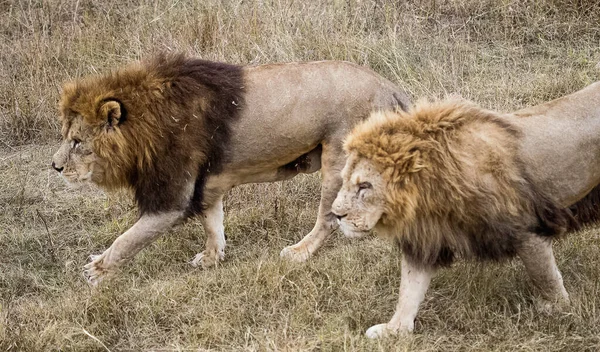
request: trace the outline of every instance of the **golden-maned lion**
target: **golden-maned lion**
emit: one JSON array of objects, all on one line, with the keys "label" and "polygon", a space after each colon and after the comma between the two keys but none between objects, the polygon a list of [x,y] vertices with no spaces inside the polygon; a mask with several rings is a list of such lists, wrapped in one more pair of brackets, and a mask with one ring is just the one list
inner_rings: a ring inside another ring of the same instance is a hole
[{"label": "golden-maned lion", "polygon": [[541,294],[540,306],[548,310],[554,303],[568,303],[568,297],[552,252],[552,238],[588,220],[596,220],[598,213],[598,185],[600,178],[600,82],[578,92],[542,105],[510,114],[501,114],[486,110],[461,100],[417,104],[410,112],[387,112],[374,114],[370,119],[357,126],[348,137],[344,146],[348,159],[342,173],[343,185],[332,207],[344,233],[359,235],[374,228],[378,233],[395,241],[403,251],[400,297],[395,313],[389,323],[376,325],[368,329],[366,335],[373,338],[413,330],[415,317],[436,268],[448,265],[457,257],[492,261],[519,255],[534,284]]},{"label": "golden-maned lion", "polygon": [[106,75],[87,78],[65,85],[60,102],[63,144],[53,157],[53,167],[72,183],[89,181],[108,189],[125,187],[133,190],[140,214],[138,221],[99,256],[94,256],[84,270],[90,283],[97,283],[105,275],[131,258],[165,231],[191,215],[199,215],[208,237],[205,250],[196,256],[192,263],[208,267],[223,259],[225,244],[222,201],[223,195],[234,186],[246,183],[285,180],[299,174],[322,170],[322,192],[317,221],[312,231],[300,243],[283,249],[282,256],[297,260],[306,260],[338,225],[330,209],[341,183],[340,172],[345,162],[341,141],[354,125],[368,117],[372,110],[405,108],[409,101],[405,93],[369,69],[345,62],[319,62],[276,64],[248,67],[211,62],[185,56],[161,54],[150,60],[134,64]]}]

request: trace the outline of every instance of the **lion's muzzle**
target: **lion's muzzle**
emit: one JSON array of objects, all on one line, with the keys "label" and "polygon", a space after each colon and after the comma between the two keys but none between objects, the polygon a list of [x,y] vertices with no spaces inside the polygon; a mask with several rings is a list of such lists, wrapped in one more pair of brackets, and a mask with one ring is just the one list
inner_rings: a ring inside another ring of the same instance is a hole
[{"label": "lion's muzzle", "polygon": [[53,169],[54,169],[58,172],[62,172],[64,169],[64,167],[58,167],[54,161],[52,161],[51,165]]}]

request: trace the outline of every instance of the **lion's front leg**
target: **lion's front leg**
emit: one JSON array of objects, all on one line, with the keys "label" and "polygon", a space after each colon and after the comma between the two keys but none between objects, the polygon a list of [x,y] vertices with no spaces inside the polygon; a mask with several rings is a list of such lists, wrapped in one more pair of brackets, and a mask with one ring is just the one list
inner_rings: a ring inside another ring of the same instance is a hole
[{"label": "lion's front leg", "polygon": [[539,308],[543,311],[550,312],[556,306],[560,307],[569,304],[569,296],[564,286],[562,277],[554,258],[551,239],[542,237],[535,234],[530,234],[522,244],[518,251],[519,256],[523,262],[527,272],[534,284],[541,294],[541,299],[536,302]]},{"label": "lion's front leg", "polygon": [[221,195],[213,204],[208,207],[202,215],[201,219],[207,238],[205,249],[203,252],[199,253],[192,259],[191,264],[194,266],[201,266],[206,269],[210,267],[217,266],[219,262],[223,260],[225,255],[224,251],[226,243],[224,231],[224,213],[222,200],[223,196]]},{"label": "lion's front leg", "polygon": [[94,255],[90,256],[91,262],[84,266],[84,275],[87,281],[92,285],[97,285],[105,277],[112,273],[117,268],[135,256],[141,250],[148,245],[164,232],[183,219],[183,212],[176,211],[152,215],[144,215],[128,230],[116,239],[110,247],[100,255]]},{"label": "lion's front leg", "polygon": [[372,326],[366,332],[366,336],[370,338],[379,338],[400,333],[411,333],[414,329],[414,321],[434,273],[434,269],[430,267],[417,266],[409,261],[403,255],[401,273],[401,282],[399,300],[397,304],[395,313],[389,322]]}]

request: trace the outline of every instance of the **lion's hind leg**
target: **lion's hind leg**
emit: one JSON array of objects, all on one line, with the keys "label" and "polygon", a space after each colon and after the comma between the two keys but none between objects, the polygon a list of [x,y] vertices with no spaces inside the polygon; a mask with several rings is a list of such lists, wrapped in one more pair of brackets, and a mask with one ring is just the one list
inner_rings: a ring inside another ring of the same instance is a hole
[{"label": "lion's hind leg", "polygon": [[341,172],[345,163],[344,153],[341,147],[341,141],[329,143],[323,143],[320,163],[322,174],[322,181],[321,198],[316,223],[310,233],[305,236],[302,240],[295,244],[284,248],[281,252],[279,256],[296,261],[301,262],[305,261],[316,251],[320,248],[323,243],[338,226],[335,215],[331,212],[331,207],[342,184]]},{"label": "lion's hind leg", "polygon": [[560,306],[569,304],[569,296],[564,286],[562,277],[554,258],[551,239],[534,234],[529,234],[518,250],[518,254],[524,265],[528,274],[534,285],[539,291],[541,296],[541,300],[537,302],[538,307],[543,310],[549,312],[556,304]]}]

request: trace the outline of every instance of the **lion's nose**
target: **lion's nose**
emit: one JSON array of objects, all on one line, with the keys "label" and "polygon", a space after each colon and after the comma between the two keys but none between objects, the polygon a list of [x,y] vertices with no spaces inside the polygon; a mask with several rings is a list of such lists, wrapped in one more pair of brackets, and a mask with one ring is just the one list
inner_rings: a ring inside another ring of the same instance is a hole
[{"label": "lion's nose", "polygon": [[61,168],[56,167],[56,165],[54,161],[53,161],[51,165],[53,169],[54,168],[57,172],[61,172],[64,168],[65,167],[59,167]]}]

